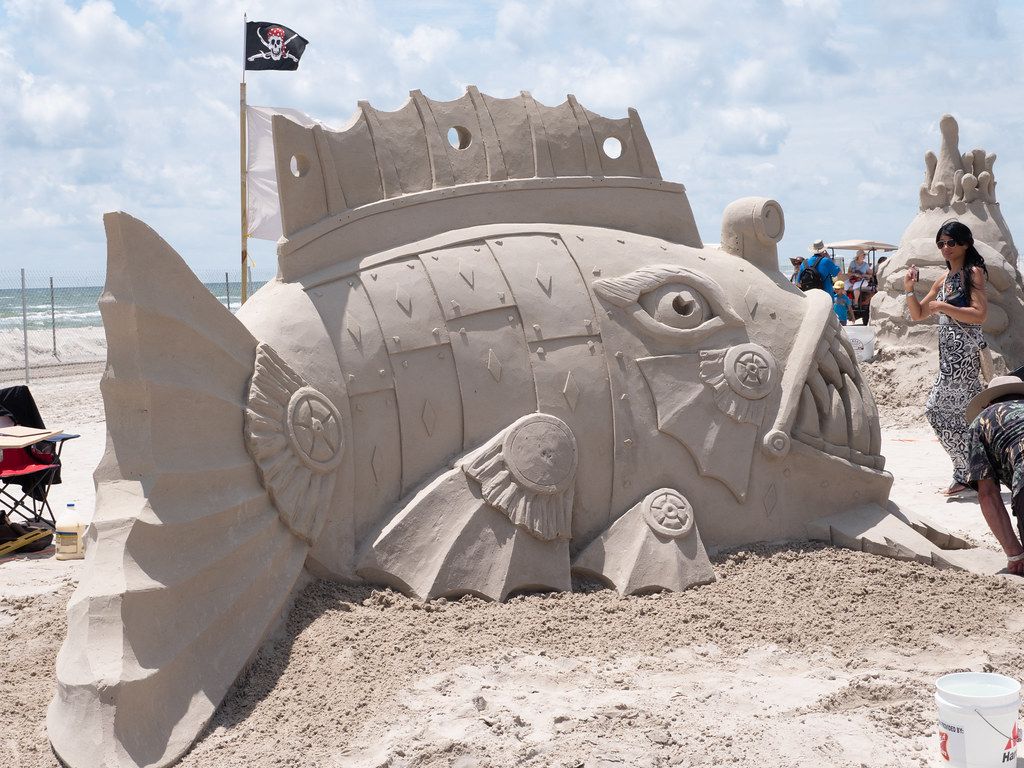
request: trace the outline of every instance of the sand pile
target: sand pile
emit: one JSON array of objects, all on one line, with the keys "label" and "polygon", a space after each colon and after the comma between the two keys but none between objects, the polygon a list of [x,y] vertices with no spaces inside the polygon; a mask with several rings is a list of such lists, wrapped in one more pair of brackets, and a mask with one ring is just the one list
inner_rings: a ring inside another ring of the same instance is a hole
[{"label": "sand pile", "polygon": [[[470,598],[421,604],[391,591],[314,581],[301,593],[279,637],[267,644],[216,714],[209,730],[181,765],[228,768],[259,766],[634,766],[742,764],[860,766],[928,765],[934,733],[933,681],[941,672],[970,667],[1024,677],[1018,634],[1024,622],[1024,593],[1005,582],[806,543],[783,547],[755,547],[714,558],[718,582],[684,593],[621,599],[608,590],[518,597],[503,605]],[[0,765],[53,766],[42,723],[52,688],[52,665],[63,634],[63,611],[70,587],[55,594],[0,599],[0,610],[15,620],[0,629],[5,672],[0,699],[9,704],[7,736],[0,740]]]},{"label": "sand pile", "polygon": [[71,582],[65,582],[54,592],[27,596],[7,595],[0,596],[0,700],[3,714],[3,726],[0,732],[0,764],[6,768],[28,768],[34,766],[55,766],[56,762],[48,743],[45,727],[45,711],[55,687],[55,658],[66,631],[65,608],[73,590]]},{"label": "sand pile", "polygon": [[[897,428],[928,423],[924,415],[925,402],[938,374],[938,346],[882,344],[877,347],[873,360],[867,364],[861,364],[861,372],[869,383],[879,409],[880,420],[883,427]],[[1005,375],[1007,371],[1006,363],[1000,355],[990,355],[992,368],[991,375]],[[983,364],[982,381],[987,383]]]},{"label": "sand pile", "polygon": [[[312,581],[301,594],[281,631],[263,649],[228,696],[183,766],[321,766],[331,768],[458,766],[632,766],[754,764],[784,766],[925,766],[934,756],[934,678],[959,669],[993,670],[1024,679],[1024,657],[1017,641],[1024,624],[1024,591],[1000,581],[806,543],[779,547],[756,547],[713,557],[718,582],[684,593],[620,599],[613,592],[584,585],[574,594],[530,595],[500,605],[470,598],[421,604],[390,591]],[[75,566],[51,561],[50,586],[25,592],[10,588],[33,562],[0,564],[0,699],[5,705],[5,727],[0,736],[0,765],[27,768],[56,765],[46,743],[44,717],[54,686],[53,663],[65,631],[64,607],[70,595]],[[976,503],[949,504],[934,495],[950,464],[921,418],[924,397],[934,375],[936,352],[923,349],[913,355],[890,356],[884,351],[864,371],[875,389],[885,427],[882,444],[896,477],[893,499],[921,511],[935,512],[940,523],[956,531],[981,522]],[[94,422],[103,417],[96,370],[78,377],[33,382],[48,421],[94,433],[76,447],[98,458],[103,442]]]},{"label": "sand pile", "polygon": [[879,410],[882,427],[901,427],[918,424],[928,425],[924,415],[925,401],[938,373],[938,349],[915,345],[903,346],[883,345],[877,349],[872,362],[860,366],[862,374],[869,384]]},{"label": "sand pile", "polygon": [[1020,676],[1017,638],[1024,594],[1007,583],[805,543],[783,548],[757,547],[715,558],[717,583],[685,593],[621,599],[608,590],[519,597],[502,606],[472,598],[423,605],[392,592],[314,582],[301,594],[282,637],[266,648],[221,708],[204,740],[182,764],[231,768],[254,765],[403,766],[796,765],[924,766],[933,724],[932,681],[949,667],[949,653],[970,654],[976,663]]}]

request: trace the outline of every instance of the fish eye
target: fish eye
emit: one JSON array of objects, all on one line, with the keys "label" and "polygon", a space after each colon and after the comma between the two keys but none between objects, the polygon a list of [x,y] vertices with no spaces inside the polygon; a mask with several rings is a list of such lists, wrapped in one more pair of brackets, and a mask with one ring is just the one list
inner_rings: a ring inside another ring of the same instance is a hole
[{"label": "fish eye", "polygon": [[678,284],[667,284],[639,296],[638,302],[648,314],[661,324],[680,329],[694,329],[716,316],[706,298],[693,286]]},{"label": "fish eye", "polygon": [[743,327],[743,321],[732,308],[722,288],[706,275],[681,266],[657,264],[643,267],[619,277],[603,278],[592,283],[596,296],[608,303],[622,308],[643,333],[663,341],[682,344],[696,344],[724,327]]}]

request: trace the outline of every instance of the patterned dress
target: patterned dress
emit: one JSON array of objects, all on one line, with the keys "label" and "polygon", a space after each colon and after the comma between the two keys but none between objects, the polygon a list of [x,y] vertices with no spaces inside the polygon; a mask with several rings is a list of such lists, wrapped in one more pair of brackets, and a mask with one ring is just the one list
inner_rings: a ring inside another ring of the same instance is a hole
[{"label": "patterned dress", "polygon": [[1008,487],[1011,491],[1013,512],[1017,517],[1018,530],[1022,527],[1022,514],[1024,510],[1024,400],[1012,400],[988,406],[980,413],[969,428],[968,476],[966,483],[975,490],[980,479],[989,478]]},{"label": "patterned dress", "polygon": [[[940,442],[953,462],[953,482],[966,484],[968,461],[968,426],[965,420],[966,405],[982,388],[980,377],[980,351],[987,345],[980,325],[962,323],[944,314],[939,314],[939,373],[927,399],[925,413]],[[957,306],[968,306],[964,289],[962,270],[947,276],[936,298]]]}]

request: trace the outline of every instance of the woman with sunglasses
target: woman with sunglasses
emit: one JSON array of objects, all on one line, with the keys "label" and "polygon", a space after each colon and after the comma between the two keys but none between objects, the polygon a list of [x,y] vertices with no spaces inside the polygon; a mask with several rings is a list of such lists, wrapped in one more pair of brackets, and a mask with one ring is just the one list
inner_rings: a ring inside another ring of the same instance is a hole
[{"label": "woman with sunglasses", "polygon": [[917,266],[911,264],[904,276],[904,290],[911,319],[916,322],[937,314],[939,333],[939,373],[927,399],[925,414],[953,463],[953,482],[941,493],[951,496],[967,491],[967,451],[968,429],[965,416],[966,405],[982,388],[979,377],[981,351],[986,345],[982,327],[988,314],[985,285],[988,272],[982,257],[975,247],[972,233],[967,226],[957,221],[948,221],[937,231],[936,242],[947,267],[946,273],[938,278],[920,301],[913,291],[919,277]]}]

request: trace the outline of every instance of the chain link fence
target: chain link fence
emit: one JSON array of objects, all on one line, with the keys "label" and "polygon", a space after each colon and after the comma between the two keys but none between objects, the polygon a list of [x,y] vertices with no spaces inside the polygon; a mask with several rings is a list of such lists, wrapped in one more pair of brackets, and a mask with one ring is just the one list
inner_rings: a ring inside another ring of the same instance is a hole
[{"label": "chain link fence", "polygon": [[[34,378],[58,375],[83,366],[103,366],[106,358],[106,341],[98,304],[106,274],[99,271],[50,271],[22,269],[0,269],[0,386],[30,382]],[[195,272],[199,278],[219,301],[233,313],[240,307],[241,273],[236,268],[235,272],[210,270]],[[249,282],[250,296],[274,275],[250,273]]]}]

